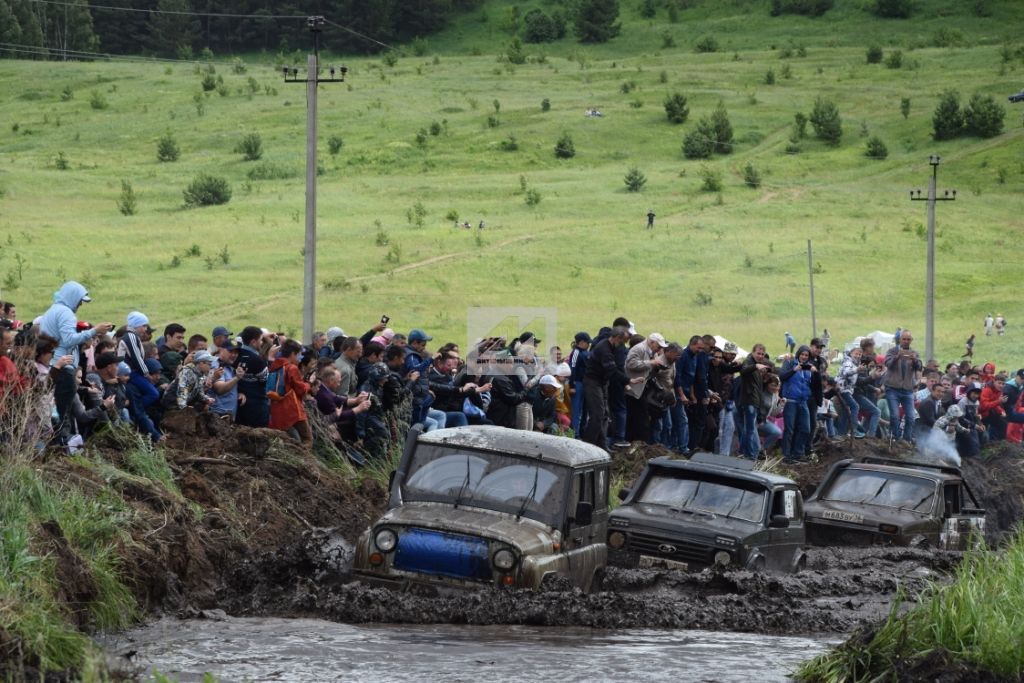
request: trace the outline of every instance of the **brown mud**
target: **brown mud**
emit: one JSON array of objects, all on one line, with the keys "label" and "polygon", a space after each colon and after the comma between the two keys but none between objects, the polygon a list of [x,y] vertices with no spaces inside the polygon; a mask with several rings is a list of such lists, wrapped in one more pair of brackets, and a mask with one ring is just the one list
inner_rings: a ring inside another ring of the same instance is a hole
[{"label": "brown mud", "polygon": [[[885,617],[899,593],[911,599],[931,580],[942,580],[957,565],[959,555],[920,548],[809,548],[807,570],[795,576],[741,571],[691,573],[608,568],[602,592],[496,590],[440,597],[396,593],[351,581],[351,546],[383,508],[386,491],[371,478],[329,468],[275,431],[226,426],[205,416],[185,415],[169,426],[166,453],[181,497],[139,476],[105,480],[92,470],[59,457],[41,464],[53,479],[98,495],[115,492],[136,512],[129,530],[131,540],[118,548],[123,572],[145,614],[201,615],[206,610],[221,609],[234,616],[310,616],[346,622],[566,625],[612,628],[643,627],[725,630],[772,634],[847,633]],[[989,538],[993,543],[1024,518],[1024,450],[1007,446],[964,466],[966,478],[989,511]],[[72,607],[88,601],[95,590],[56,523],[45,530],[49,553],[54,557],[70,614],[83,629],[89,627]],[[844,457],[890,454],[873,443],[827,445],[817,463],[792,468],[789,472],[808,495],[832,463]],[[615,455],[615,473],[629,485],[650,457],[666,454],[661,448],[637,446]],[[100,446],[104,458],[117,464],[120,451]]]}]

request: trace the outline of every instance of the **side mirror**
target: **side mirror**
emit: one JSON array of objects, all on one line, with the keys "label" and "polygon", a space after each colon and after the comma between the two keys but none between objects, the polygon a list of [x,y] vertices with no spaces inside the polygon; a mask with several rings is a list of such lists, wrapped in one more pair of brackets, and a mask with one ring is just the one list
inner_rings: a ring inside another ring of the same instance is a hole
[{"label": "side mirror", "polygon": [[788,517],[784,515],[772,515],[769,525],[770,528],[788,528],[790,525],[790,521]]},{"label": "side mirror", "polygon": [[574,522],[580,526],[587,526],[593,523],[593,504],[590,502],[582,501],[577,504],[574,517]]},{"label": "side mirror", "polygon": [[617,495],[620,501],[624,501],[631,493],[631,489],[624,487],[619,490]]}]

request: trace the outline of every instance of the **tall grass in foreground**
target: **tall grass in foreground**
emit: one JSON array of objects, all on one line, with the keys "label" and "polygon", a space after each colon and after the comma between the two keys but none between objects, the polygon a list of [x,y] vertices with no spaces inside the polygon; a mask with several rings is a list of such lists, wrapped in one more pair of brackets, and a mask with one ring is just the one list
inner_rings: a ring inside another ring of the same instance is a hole
[{"label": "tall grass in foreground", "polygon": [[903,616],[898,616],[899,603],[894,605],[889,617],[875,632],[864,637],[855,636],[835,649],[804,664],[794,676],[800,681],[823,681],[831,683],[896,680],[900,671],[928,657],[948,655],[948,659],[988,670],[999,676],[1014,678],[1024,673],[1024,568],[1024,529],[1020,529],[1007,547],[999,551],[984,549],[968,552],[959,566],[951,584],[934,584],[922,594],[918,603]]}]

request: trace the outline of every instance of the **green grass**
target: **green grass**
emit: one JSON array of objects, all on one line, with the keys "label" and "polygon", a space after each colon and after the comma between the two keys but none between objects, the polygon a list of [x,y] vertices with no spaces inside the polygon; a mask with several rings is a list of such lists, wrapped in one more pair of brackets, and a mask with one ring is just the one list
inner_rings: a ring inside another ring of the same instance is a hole
[{"label": "green grass", "polygon": [[[557,307],[559,343],[625,314],[644,332],[656,329],[674,339],[715,331],[747,347],[757,340],[780,352],[783,331],[810,337],[806,240],[815,242],[817,320],[838,342],[875,329],[912,328],[923,351],[925,203],[909,201],[907,190],[927,186],[929,154],[941,154],[939,187],[958,189],[958,199],[938,206],[936,334],[939,358],[952,360],[988,312],[1001,313],[1012,323],[1007,337],[978,337],[976,359],[1019,365],[1021,304],[1011,273],[1024,228],[1019,209],[1024,183],[1024,140],[1019,109],[1007,105],[1006,132],[991,140],[931,141],[931,115],[944,88],[1003,97],[1020,88],[1021,57],[1002,63],[1001,46],[1019,47],[1020,22],[1015,2],[992,2],[993,16],[980,19],[958,4],[927,0],[913,21],[880,20],[846,2],[819,19],[768,17],[768,3],[706,3],[680,13],[681,23],[642,19],[624,3],[622,35],[606,45],[579,45],[571,40],[525,48],[532,60],[518,67],[498,60],[511,36],[500,27],[511,3],[491,1],[428,40],[427,56],[401,56],[393,68],[376,58],[347,59],[349,83],[321,86],[317,328],[335,325],[361,332],[386,312],[399,332],[422,326],[443,341],[466,343],[466,308],[473,306]],[[202,78],[187,64],[1,62],[0,71],[0,176],[0,282],[25,319],[41,312],[64,277],[85,281],[95,298],[81,317],[122,322],[129,309],[143,309],[158,328],[174,320],[205,334],[216,324],[301,330],[306,95],[301,86],[282,83],[273,65],[252,65],[241,77],[220,66],[230,95],[205,97],[202,117],[193,102]],[[699,162],[682,158],[681,138],[723,101],[736,134],[736,151],[705,163],[724,178],[721,195],[700,191]],[[807,138],[799,155],[785,154],[794,113],[808,113],[818,94],[837,102],[845,133],[837,149]],[[181,192],[200,172],[228,178],[234,195],[227,205],[185,210]],[[668,124],[662,104],[671,91],[686,94],[691,113],[685,125]],[[903,50],[904,69],[865,64],[869,44]],[[233,149],[248,132],[260,132],[264,153],[260,162],[244,162]],[[156,141],[171,129],[182,151],[176,163],[157,162]],[[138,214],[123,217],[116,208],[123,178],[138,193]],[[931,48],[936,31],[953,26],[962,33],[964,47]],[[558,161],[552,148],[564,131],[575,140],[576,157]],[[628,193],[622,178],[634,166],[648,177],[642,193]],[[877,135],[890,150],[885,161],[865,157],[866,141]],[[692,43],[714,34],[721,51],[697,55]],[[445,216],[452,211],[485,231],[454,230]],[[418,202],[427,209],[422,228],[405,216]],[[436,121],[443,129],[417,146],[416,134]],[[757,190],[743,183],[748,163],[762,176]],[[87,95],[94,90],[106,97],[108,109],[91,109]],[[543,199],[528,206],[519,176]],[[326,153],[332,134],[345,139],[337,156]],[[649,206],[657,213],[655,231],[644,231]],[[674,34],[677,48],[660,49],[665,30]],[[500,148],[511,133],[519,143],[516,152]],[[912,100],[908,119],[899,112],[903,96]],[[584,118],[587,107],[601,108],[604,118]],[[251,96],[246,78],[252,75],[262,88]],[[763,83],[769,66],[778,74],[774,86]],[[70,168],[54,167],[62,151]],[[62,102],[65,85],[77,95]]]},{"label": "green grass", "polygon": [[1019,531],[1010,544],[999,552],[986,549],[969,552],[958,567],[951,584],[935,583],[904,616],[898,616],[899,604],[895,605],[887,621],[881,625],[866,644],[857,637],[806,664],[795,674],[799,681],[845,682],[895,679],[895,672],[926,658],[945,653],[956,661],[976,665],[1008,680],[1018,677],[1024,669],[1024,651],[1019,647],[1024,637],[1024,534]]}]

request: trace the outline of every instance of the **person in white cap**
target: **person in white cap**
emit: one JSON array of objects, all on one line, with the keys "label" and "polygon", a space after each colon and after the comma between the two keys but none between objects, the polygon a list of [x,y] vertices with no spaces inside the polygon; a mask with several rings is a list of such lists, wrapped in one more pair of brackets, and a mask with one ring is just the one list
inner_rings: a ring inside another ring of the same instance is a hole
[{"label": "person in white cap", "polygon": [[163,404],[166,409],[174,409],[183,410],[188,407],[192,407],[198,410],[204,410],[215,400],[206,394],[207,385],[206,380],[211,371],[215,358],[208,351],[199,351],[195,355],[191,363],[182,365],[176,378],[166,390],[163,399]]},{"label": "person in white cap", "polygon": [[625,386],[627,415],[626,428],[626,440],[630,442],[635,441],[648,441],[650,437],[651,423],[649,411],[641,399],[648,379],[652,373],[665,365],[663,350],[669,346],[662,334],[655,332],[649,335],[645,341],[630,348],[626,358],[625,367],[626,375],[631,382]]},{"label": "person in white cap", "polygon": [[534,431],[545,432],[555,432],[556,417],[555,408],[555,397],[562,389],[562,385],[551,374],[545,374],[540,379],[532,402],[533,406]]},{"label": "person in white cap", "polygon": [[146,366],[143,342],[148,340],[150,333],[149,320],[146,315],[138,311],[132,311],[126,318],[127,328],[117,347],[117,355],[123,359],[130,369],[129,383],[137,390],[142,399],[142,407],[147,408],[159,399],[159,392],[148,378],[148,370]]}]

